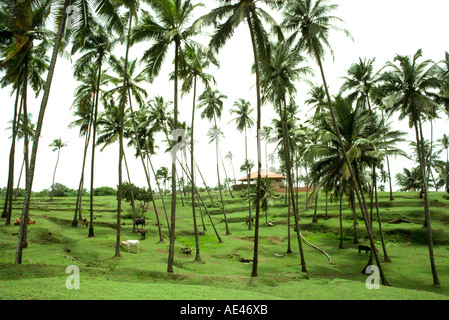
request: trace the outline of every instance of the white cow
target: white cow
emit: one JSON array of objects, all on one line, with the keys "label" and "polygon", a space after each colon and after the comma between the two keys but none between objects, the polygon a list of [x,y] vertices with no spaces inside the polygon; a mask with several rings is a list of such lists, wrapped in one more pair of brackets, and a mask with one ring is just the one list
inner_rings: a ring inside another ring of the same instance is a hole
[{"label": "white cow", "polygon": [[121,246],[123,245],[127,246],[128,250],[128,254],[131,246],[135,246],[137,248],[137,252],[139,252],[139,241],[137,240],[126,240],[128,241],[123,241],[121,242]]}]

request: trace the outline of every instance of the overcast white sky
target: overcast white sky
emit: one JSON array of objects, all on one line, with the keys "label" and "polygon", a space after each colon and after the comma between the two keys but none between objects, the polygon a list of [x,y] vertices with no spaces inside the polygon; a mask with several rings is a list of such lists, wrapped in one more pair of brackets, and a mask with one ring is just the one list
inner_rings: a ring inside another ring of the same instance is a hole
[{"label": "overcast white sky", "polygon": [[[352,63],[357,62],[359,57],[376,58],[375,69],[379,69],[388,61],[392,61],[396,54],[412,55],[421,47],[425,58],[437,61],[443,59],[445,51],[449,49],[446,43],[449,21],[446,16],[449,8],[448,0],[430,0],[425,2],[417,0],[341,0],[332,2],[340,5],[334,14],[345,21],[344,27],[352,33],[354,42],[342,35],[335,34],[330,39],[336,59],[326,58],[324,66],[331,93],[336,95],[342,82],[341,78]],[[60,137],[69,145],[62,149],[55,181],[74,189],[78,186],[81,170],[84,139],[78,136],[78,129],[69,129],[68,125],[73,120],[71,106],[76,83],[73,79],[71,66],[69,61],[58,58],[39,146],[33,190],[38,191],[50,187],[57,154],[48,145],[55,139]],[[237,31],[235,35],[219,53],[220,70],[211,70],[217,81],[217,89],[229,97],[225,102],[223,116],[219,124],[226,137],[221,143],[221,152],[223,156],[229,151],[233,152],[237,179],[244,175],[237,171],[244,159],[244,137],[236,129],[233,123],[227,124],[233,118],[228,112],[239,97],[249,100],[255,109],[255,91],[252,87],[255,81],[250,69],[253,61],[248,28],[244,23]],[[215,146],[208,144],[207,131],[211,126],[206,120],[201,119],[197,110],[195,137],[197,141],[195,156],[209,185],[216,185]],[[0,91],[2,110],[0,120],[0,143],[3,151],[0,155],[0,186],[6,186],[10,141],[10,131],[6,129],[13,113],[14,99],[10,95],[10,87]],[[106,148],[102,153],[97,147],[94,186],[117,186],[118,144]],[[152,85],[145,85],[151,97],[158,95],[173,100],[173,83],[168,81],[166,75],[173,70],[171,57],[167,56],[161,75]],[[133,184],[147,186],[140,159],[133,159],[133,150],[127,149],[126,154]],[[190,122],[192,102],[192,95],[187,95],[180,101],[180,120]],[[155,169],[165,165],[170,168],[170,156],[163,154],[162,136],[158,136],[161,147],[159,153],[153,158]],[[410,167],[414,164],[404,158],[390,160],[393,176],[405,166]],[[33,113],[33,122],[37,119],[41,98],[29,94],[29,112]],[[434,125],[434,140],[447,133],[447,121],[445,116]],[[303,104],[309,87],[305,84],[298,84],[298,103],[303,113],[309,108]],[[250,158],[257,164],[255,132],[254,128],[249,138]],[[263,106],[263,125],[270,125],[274,115],[271,106]],[[406,122],[400,122],[394,117],[394,126],[410,133],[408,140],[414,140],[413,132],[409,130]],[[22,157],[22,141],[16,151],[16,184]],[[140,57],[147,44],[132,48],[132,58]],[[318,71],[312,82],[322,84]],[[90,180],[90,165],[87,164],[85,179]],[[213,8],[215,1],[206,0],[207,8]],[[227,173],[233,178],[232,169],[228,162]],[[316,72],[317,68],[313,61],[309,64]],[[272,152],[274,146],[268,146],[268,153]],[[198,95],[204,89],[200,85]],[[90,155],[86,159],[90,164]],[[199,9],[198,14],[205,12]]]}]

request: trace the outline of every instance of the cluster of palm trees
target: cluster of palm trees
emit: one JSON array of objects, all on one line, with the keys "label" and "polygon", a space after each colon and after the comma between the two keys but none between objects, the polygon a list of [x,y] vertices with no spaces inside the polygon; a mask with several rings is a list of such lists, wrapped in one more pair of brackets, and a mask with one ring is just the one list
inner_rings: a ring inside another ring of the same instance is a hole
[{"label": "cluster of palm trees", "polygon": [[[254,125],[257,132],[257,180],[255,194],[251,195],[248,187],[249,221],[252,230],[252,206],[255,206],[253,276],[258,276],[259,211],[269,193],[261,176],[262,160],[262,130],[266,133],[271,130],[262,127],[263,104],[271,104],[278,116],[271,123],[278,143],[279,158],[286,174],[289,199],[295,199],[294,186],[298,166],[309,168],[313,190],[310,201],[322,190],[341,196],[346,193],[352,200],[354,213],[356,200],[364,221],[372,248],[375,248],[372,215],[377,193],[378,170],[382,171],[385,163],[389,171],[388,155],[404,154],[395,145],[403,140],[404,133],[393,129],[388,120],[393,114],[399,114],[399,119],[408,118],[410,127],[415,129],[419,170],[424,201],[425,225],[428,231],[430,260],[435,285],[439,283],[434,260],[428,189],[431,156],[426,155],[422,123],[438,117],[440,109],[447,113],[447,93],[449,73],[449,56],[441,64],[422,59],[421,49],[412,56],[398,55],[382,69],[374,73],[374,60],[362,60],[352,65],[337,97],[330,94],[322,61],[327,51],[333,52],[329,37],[331,30],[339,31],[351,37],[350,33],[338,25],[342,20],[332,14],[338,7],[323,0],[218,0],[218,6],[200,17],[195,13],[203,4],[187,0],[5,0],[0,6],[0,64],[2,87],[10,86],[16,95],[12,125],[12,138],[6,207],[11,208],[15,144],[19,131],[19,127],[23,127],[26,188],[15,263],[21,263],[23,249],[26,245],[27,221],[39,140],[58,56],[70,53],[77,57],[73,65],[74,76],[78,83],[72,107],[76,118],[70,126],[79,128],[85,142],[84,153],[73,227],[81,216],[81,202],[87,153],[91,140],[90,205],[89,237],[94,237],[93,214],[93,193],[96,147],[119,144],[116,257],[120,255],[120,216],[122,205],[123,161],[131,183],[124,150],[125,139],[136,151],[134,155],[141,160],[148,185],[148,192],[153,193],[150,170],[157,176],[151,160],[156,153],[155,134],[160,132],[164,134],[169,151],[181,146],[184,158],[175,152],[170,170],[165,170],[164,181],[168,179],[167,172],[171,172],[171,204],[169,210],[162,200],[170,238],[167,272],[173,272],[176,220],[177,182],[184,173],[190,184],[194,228],[197,241],[195,261],[201,260],[196,219],[196,203],[203,201],[195,182],[198,169],[194,157],[195,110],[202,109],[200,116],[214,124],[210,132],[211,142],[215,141],[218,183],[227,234],[230,235],[219,170],[219,141],[221,134],[218,124],[226,96],[215,89],[215,78],[206,71],[212,65],[219,66],[216,56],[241,24],[246,24],[253,53],[252,69],[255,78],[256,108],[242,98],[236,101],[230,113],[236,115],[234,121],[238,130],[245,133],[245,166],[249,186],[250,161],[247,151],[247,130]],[[315,108],[315,114],[300,126],[298,117],[297,94],[298,83],[314,73],[307,57],[318,66],[323,85],[314,85],[306,102]],[[173,52],[173,72],[169,75],[173,85],[173,99],[165,99],[146,90],[143,85],[156,81],[169,52]],[[38,95],[43,92],[37,123],[33,134],[28,125],[27,96],[28,86]],[[191,124],[183,123],[177,119],[180,111],[179,94],[193,93]],[[291,202],[303,273],[307,271],[300,228],[298,201]],[[139,60],[130,59],[130,52],[136,43],[145,43],[146,49]],[[448,159],[435,166],[448,187]],[[379,267],[383,285],[388,285],[376,250],[371,250],[369,265],[374,258]],[[197,40],[207,28],[212,28],[209,44],[202,44]],[[270,10],[281,14],[282,20],[279,24],[270,14]],[[113,49],[119,46],[124,47],[124,56],[116,56]],[[198,95],[198,81],[202,83],[204,91]],[[156,219],[160,218],[152,196]],[[52,23],[56,32],[44,28]],[[188,150],[190,154],[190,167],[185,155]],[[52,47],[51,59],[45,55]],[[158,192],[163,189],[156,178]],[[389,260],[384,247],[385,261]],[[163,237],[158,223],[161,242]],[[444,146],[448,149],[447,136]],[[47,71],[46,80],[41,77]],[[255,120],[250,114],[255,111]]]}]

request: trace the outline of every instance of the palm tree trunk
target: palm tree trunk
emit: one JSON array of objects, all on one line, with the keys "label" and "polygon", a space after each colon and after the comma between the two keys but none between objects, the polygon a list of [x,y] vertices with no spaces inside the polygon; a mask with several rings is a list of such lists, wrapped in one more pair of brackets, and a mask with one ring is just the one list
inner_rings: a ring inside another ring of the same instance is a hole
[{"label": "palm tree trunk", "polygon": [[25,159],[23,159],[21,167],[19,174],[16,190],[14,196],[14,201],[16,201],[18,197],[18,194],[21,180],[22,176],[25,163]]},{"label": "palm tree trunk", "polygon": [[[229,230],[227,218],[226,211],[225,203],[223,199],[222,192],[220,177],[219,170],[219,151],[218,153],[219,148],[218,141],[218,137],[216,137],[216,162],[217,162],[216,166],[218,183],[220,199],[222,204],[222,208],[224,216],[226,231],[226,235],[230,235],[231,234]],[[215,115],[214,113],[214,120],[215,128],[219,128],[217,126]]]},{"label": "palm tree trunk", "polygon": [[[257,105],[257,118],[256,122],[257,136],[257,157],[258,155],[257,172],[256,199],[255,228],[254,245],[253,266],[251,276],[253,277],[257,277],[258,255],[259,235],[260,201],[261,177],[261,170],[262,166],[261,151],[260,135],[261,123],[261,102],[260,83],[259,64],[254,32],[251,18],[249,12],[246,17],[248,25],[250,32],[253,52],[255,69],[256,81]],[[251,14],[255,14],[252,11]]]},{"label": "palm tree trunk", "polygon": [[[171,209],[170,234],[169,255],[168,253],[167,273],[173,273],[174,256],[175,236],[176,212],[176,164],[175,159],[173,159],[172,166],[172,186]],[[174,60],[175,64],[174,77],[174,123],[173,127],[175,131],[178,127],[178,62],[178,55],[180,43],[180,39],[175,39],[175,55]]]},{"label": "palm tree trunk", "polygon": [[89,226],[88,237],[95,237],[93,223],[93,201],[94,179],[94,174],[95,152],[96,138],[97,124],[98,108],[100,92],[101,71],[102,67],[102,57],[101,54],[98,60],[99,62],[97,81],[96,90],[96,96],[95,107],[93,116],[94,118],[92,125],[93,125],[92,146],[91,169],[90,193],[90,219]]},{"label": "palm tree trunk", "polygon": [[129,167],[128,167],[125,153],[123,153],[123,158],[125,165],[126,173],[127,171],[128,182],[130,186],[130,195],[131,199],[130,200],[133,213],[133,228],[132,233],[137,233],[135,221],[136,219],[136,214],[134,196],[133,191],[131,178],[130,176]]},{"label": "palm tree trunk", "polygon": [[[10,151],[8,180],[7,191],[3,210],[1,218],[6,218],[5,225],[10,225],[10,222],[12,210],[12,200],[11,202],[14,177],[15,148],[18,129],[20,119],[20,115],[22,106],[21,102],[20,107],[19,113],[17,109],[19,102],[21,84],[20,86],[20,82],[17,90],[15,103],[14,108],[13,122],[12,129],[12,139]],[[26,162],[24,158],[23,163]]]},{"label": "palm tree trunk", "polygon": [[36,126],[36,130],[34,139],[32,149],[29,167],[29,175],[26,175],[26,184],[25,195],[22,212],[21,224],[23,224],[19,230],[18,243],[15,258],[15,264],[22,264],[22,240],[26,234],[27,223],[23,223],[25,218],[27,218],[27,213],[29,209],[30,200],[37,154],[38,144],[41,133],[45,111],[48,102],[51,85],[56,63],[57,57],[59,53],[59,48],[61,41],[62,34],[64,29],[66,18],[66,10],[71,0],[65,0],[62,10],[62,16],[58,27],[58,31],[55,38],[52,56],[47,75],[42,101]]},{"label": "palm tree trunk", "polygon": [[[379,209],[378,203],[377,184],[377,179],[374,179],[374,188],[375,200],[376,210],[379,228],[379,232],[382,246],[384,254],[384,261],[387,262],[391,262],[391,261],[388,255],[386,248],[383,234],[382,225]],[[375,171],[375,166],[374,169]]]},{"label": "palm tree trunk", "polygon": [[[122,161],[124,156],[123,135],[123,131],[125,112],[125,106],[127,90],[128,78],[128,62],[130,45],[130,41],[132,21],[133,16],[129,11],[129,21],[127,39],[125,58],[124,65],[124,72],[121,104],[120,113],[119,144],[119,152],[118,175],[118,179],[117,206],[117,217],[116,250],[115,255],[116,257],[120,256],[120,222],[121,218],[122,188]],[[133,222],[133,231],[135,231],[135,225]],[[132,185],[130,183],[131,190],[132,194]],[[128,99],[131,99],[130,95]]]},{"label": "palm tree trunk", "polygon": [[386,159],[388,172],[389,185],[390,191],[390,201],[393,201],[394,200],[393,193],[391,177],[391,175],[389,161],[388,155],[386,155]]},{"label": "palm tree trunk", "polygon": [[419,147],[418,154],[423,180],[424,205],[424,209],[426,225],[428,233],[428,241],[429,255],[434,286],[440,284],[437,272],[436,267],[433,250],[433,238],[431,225],[430,206],[428,191],[427,180],[425,179],[426,175],[426,163],[425,156],[424,141],[422,132],[422,128],[420,119],[417,119],[414,124],[417,143],[418,149]]},{"label": "palm tree trunk", "polygon": [[328,88],[320,56],[317,50],[315,50],[315,54],[317,62],[318,63],[325,91],[332,120],[333,127],[336,131],[338,140],[340,145],[343,149],[342,152],[345,162],[350,171],[351,178],[354,186],[356,186],[355,190],[361,209],[370,242],[371,250],[374,254],[379,272],[382,282],[382,284],[388,286],[388,282],[384,274],[382,266],[375,247],[374,239],[372,231],[370,227],[367,215],[368,212],[365,200],[363,201],[364,197],[363,192],[359,191],[355,174],[347,155],[338,126],[330,94]]},{"label": "palm tree trunk", "polygon": [[74,217],[72,221],[72,227],[77,227],[78,223],[78,218],[77,216],[79,212],[79,220],[83,219],[82,218],[81,216],[82,206],[82,198],[84,182],[85,165],[86,163],[87,153],[90,139],[92,126],[92,121],[94,105],[94,100],[92,103],[92,109],[89,120],[88,127],[88,132],[86,135],[84,151],[83,158],[82,170],[78,190]]},{"label": "palm tree trunk", "polygon": [[247,179],[247,185],[248,205],[249,215],[248,226],[248,230],[252,230],[252,219],[251,208],[252,208],[250,192],[250,174],[248,158],[247,147],[247,134],[246,123],[244,128],[245,134],[245,158],[247,169],[246,167]]},{"label": "palm tree trunk", "polygon": [[300,254],[302,272],[307,273],[307,270],[301,238],[302,236],[299,227],[298,207],[296,206],[293,187],[292,173],[292,169],[290,151],[290,143],[287,126],[287,108],[285,98],[281,101],[281,105],[279,108],[279,114],[281,121],[282,126],[283,144],[285,154],[286,168],[287,178],[288,184],[287,186],[289,190],[289,196],[291,200],[293,214],[295,219],[295,228]]},{"label": "palm tree trunk", "polygon": [[[314,213],[312,223],[317,223],[317,212],[318,196],[318,191],[317,189],[315,196],[315,202]],[[316,189],[318,186],[318,184],[316,184],[315,187]]]},{"label": "palm tree trunk", "polygon": [[[156,217],[160,239],[159,243],[164,242],[161,229],[161,225],[159,221],[159,217],[157,208],[155,200],[155,196],[152,189],[148,170],[146,164],[145,166],[145,161],[144,156],[142,153],[142,148],[139,137],[137,125],[132,105],[130,88],[128,86],[128,93],[130,98],[129,101],[130,112],[135,136],[135,140],[137,145],[137,149],[144,171],[152,201]],[[149,163],[152,165],[150,158],[149,151],[149,147],[147,142],[145,138],[145,150],[147,154]],[[161,194],[162,201],[164,206],[164,211],[165,209],[165,204],[159,184],[158,187]],[[165,215],[167,220],[167,226],[170,233],[170,227],[166,211],[165,211]],[[154,169],[152,167],[154,175]],[[157,184],[158,182],[156,178]]]},{"label": "palm tree trunk", "polygon": [[[225,165],[220,151],[219,149],[219,153],[222,165],[225,175],[226,182],[227,181],[229,181]],[[232,188],[229,184],[228,182],[228,189],[230,193],[231,198],[234,198],[234,195],[232,193]]]},{"label": "palm tree trunk", "polygon": [[342,181],[340,181],[340,191],[339,198],[340,196],[339,209],[339,214],[340,232],[340,238],[339,249],[344,249],[343,242],[343,231],[342,218],[343,214],[342,209],[343,189],[342,185]]},{"label": "palm tree trunk", "polygon": [[52,188],[50,194],[50,200],[54,200],[52,198],[54,189],[54,185],[56,172],[59,160],[60,152],[60,147],[58,150],[57,160],[55,166],[53,177],[52,184]]},{"label": "palm tree trunk", "polygon": [[[200,201],[208,216],[213,228],[219,242],[219,243],[223,243],[223,241],[219,235],[219,234],[208,211],[207,207],[204,202],[203,199],[200,194],[198,188],[195,188],[195,191],[197,195],[197,197]],[[180,164],[182,169],[186,175],[189,181],[191,181],[191,179],[190,175],[186,169],[185,169],[181,163]]]},{"label": "palm tree trunk", "polygon": [[[193,220],[195,239],[196,252],[194,262],[201,262],[200,251],[199,241],[198,228],[196,218],[196,210],[195,187],[195,182],[194,149],[194,125],[195,115],[196,101],[196,97],[197,77],[195,76],[194,78],[193,97],[192,115],[191,122],[191,149],[190,147],[191,155],[191,176],[190,174],[191,180],[191,190],[192,210]],[[203,224],[204,227],[204,221]]]}]

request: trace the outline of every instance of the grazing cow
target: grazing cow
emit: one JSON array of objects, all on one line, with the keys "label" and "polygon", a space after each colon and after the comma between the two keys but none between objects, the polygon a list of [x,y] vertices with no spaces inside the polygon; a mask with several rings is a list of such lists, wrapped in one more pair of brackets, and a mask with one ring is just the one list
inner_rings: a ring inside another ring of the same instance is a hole
[{"label": "grazing cow", "polygon": [[138,231],[142,236],[142,240],[146,239],[145,238],[145,237],[147,230],[146,228],[140,228],[142,229],[138,229]]},{"label": "grazing cow", "polygon": [[359,256],[361,253],[361,251],[365,251],[365,252],[367,256],[368,251],[371,251],[371,248],[369,246],[359,245],[358,248],[359,251],[358,252]]},{"label": "grazing cow", "polygon": [[28,224],[35,224],[36,223],[35,220],[30,219],[28,222]]},{"label": "grazing cow", "polygon": [[135,223],[138,228],[139,225],[143,225],[145,228],[145,219],[143,218],[136,218],[136,222]]},{"label": "grazing cow", "polygon": [[86,218],[84,219],[83,219],[82,223],[84,227],[85,225],[86,229],[88,226],[88,222]]},{"label": "grazing cow", "polygon": [[[249,216],[246,220],[246,224],[249,224],[250,220]],[[255,222],[254,221],[254,218],[251,218],[251,223]]]},{"label": "grazing cow", "polygon": [[128,250],[128,252],[127,250],[128,254],[131,246],[135,246],[137,249],[137,254],[139,251],[139,241],[137,240],[126,240],[128,241],[123,241],[121,242],[121,246],[127,246]]}]

